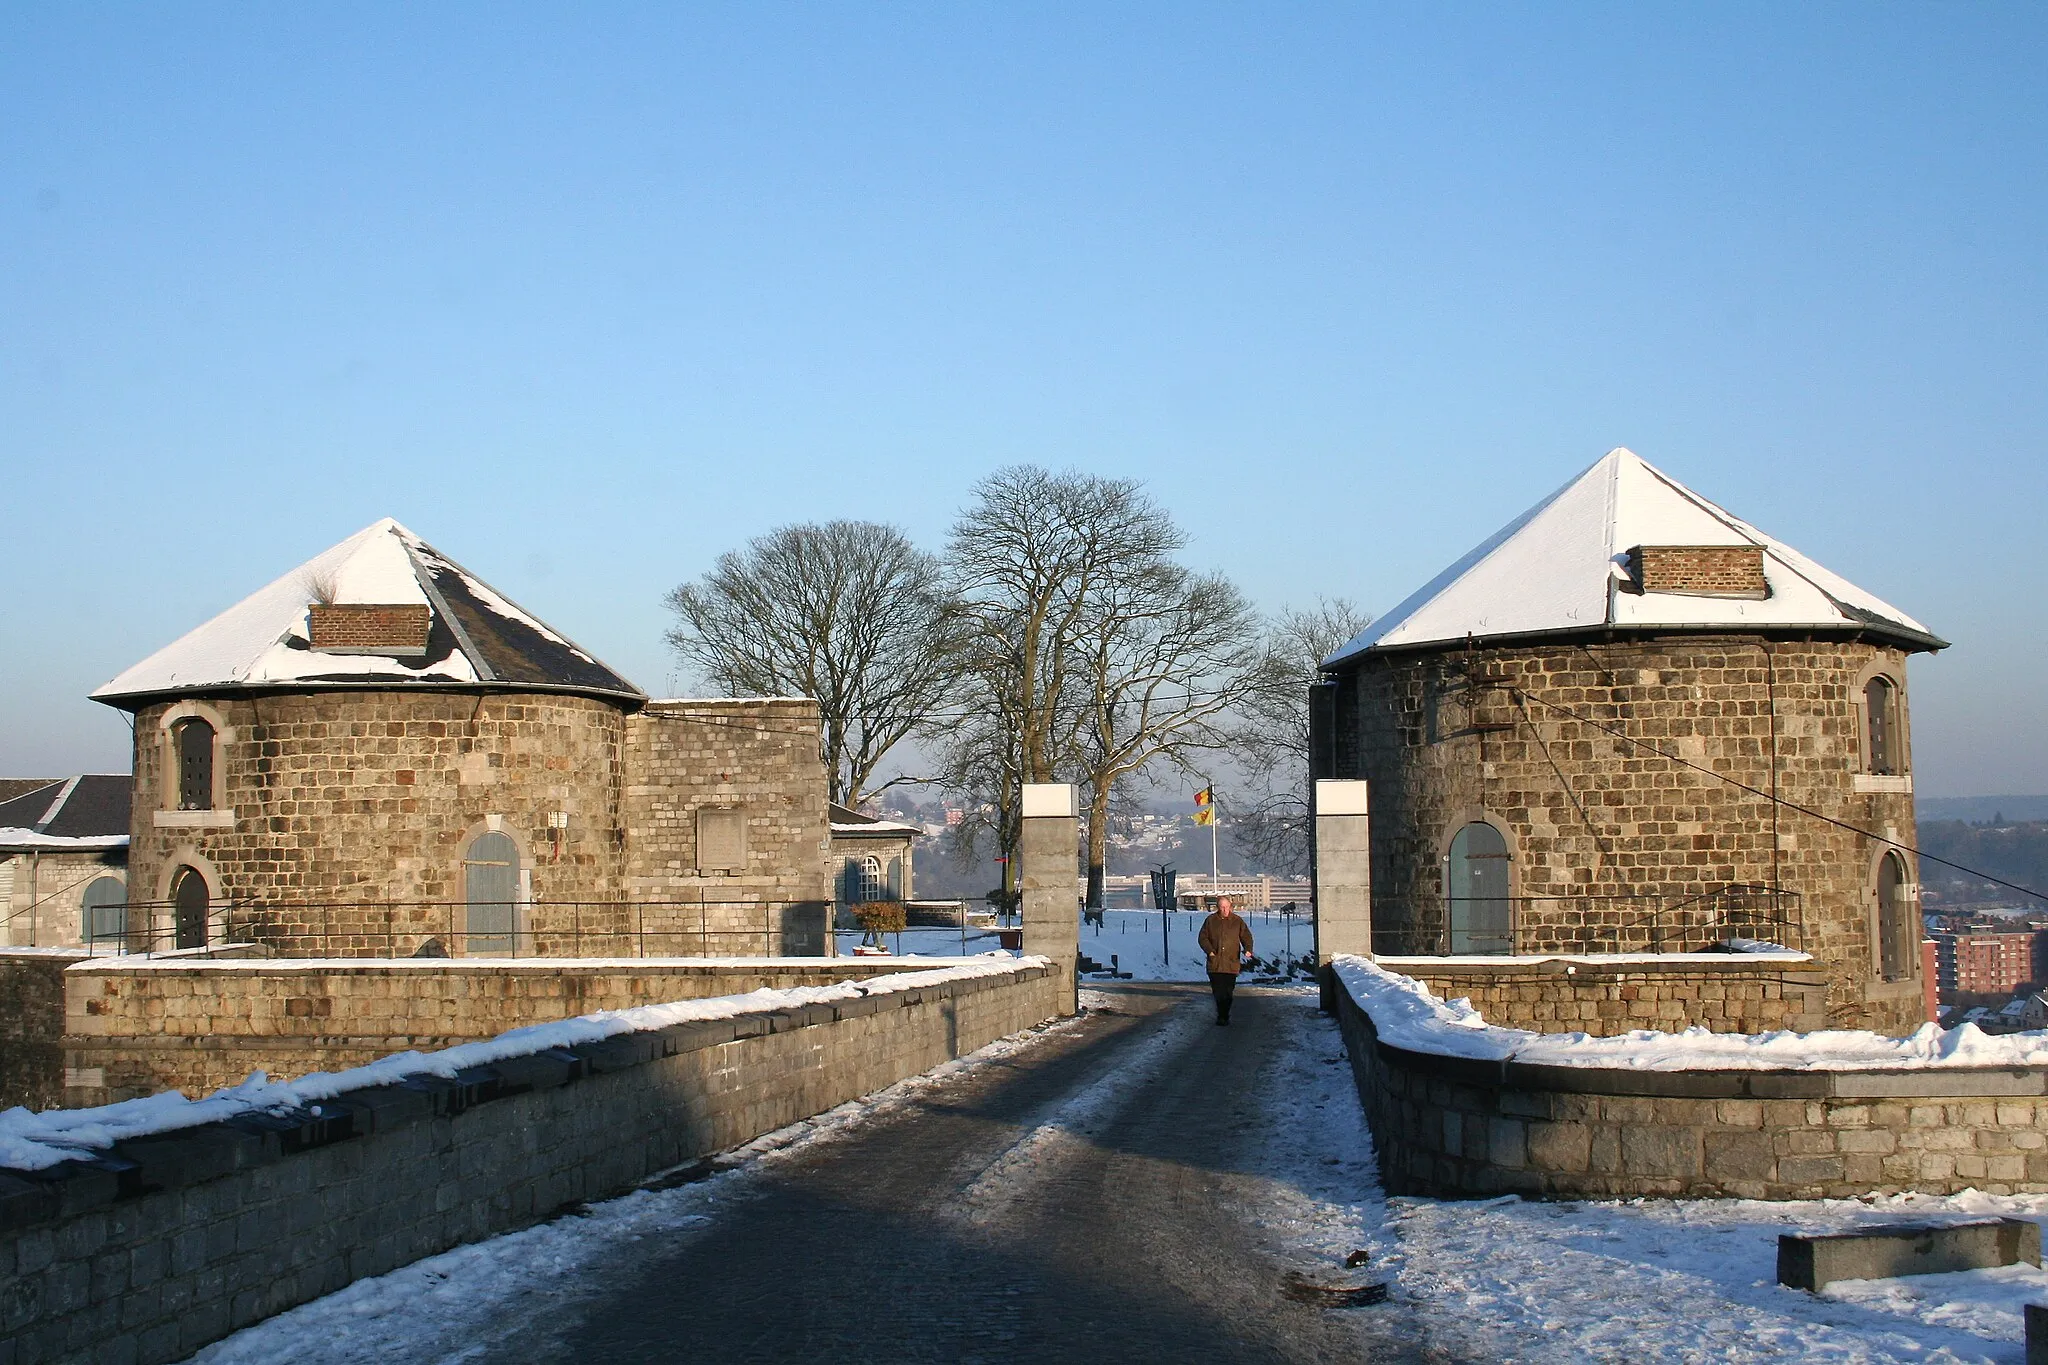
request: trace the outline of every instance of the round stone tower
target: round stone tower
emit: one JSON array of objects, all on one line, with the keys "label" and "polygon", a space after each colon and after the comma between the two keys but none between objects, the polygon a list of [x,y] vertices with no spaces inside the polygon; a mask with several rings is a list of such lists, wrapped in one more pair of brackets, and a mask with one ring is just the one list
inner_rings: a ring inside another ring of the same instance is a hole
[{"label": "round stone tower", "polygon": [[647,700],[635,687],[388,518],[336,546],[125,672],[92,695],[133,714],[135,783],[130,858],[130,935],[155,947],[198,947],[228,936],[316,954],[447,952],[498,955],[572,951],[564,932],[602,930],[622,899],[625,719]]},{"label": "round stone tower", "polygon": [[1705,500],[1626,450],[1616,450],[1459,561],[1328,660],[1314,701],[1316,775],[1369,781],[1375,950],[1382,954],[1456,955],[1719,951],[1775,942],[1808,953],[1827,971],[1830,1023],[1900,1032],[1926,1021],[1905,662],[1912,653],[1945,647],[1926,627]]}]

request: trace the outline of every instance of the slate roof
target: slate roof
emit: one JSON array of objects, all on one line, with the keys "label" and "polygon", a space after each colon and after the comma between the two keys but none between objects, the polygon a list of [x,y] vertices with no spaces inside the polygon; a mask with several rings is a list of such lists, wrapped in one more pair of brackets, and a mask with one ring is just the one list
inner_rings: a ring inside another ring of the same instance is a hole
[{"label": "slate roof", "polygon": [[[392,519],[386,518],[315,557],[133,666],[91,694],[94,699],[132,710],[162,697],[263,688],[400,687],[562,691],[643,703],[639,689]],[[427,605],[430,615],[427,651],[421,658],[321,652],[310,647],[309,608],[316,599],[342,604]]]},{"label": "slate roof", "polygon": [[129,838],[133,782],[129,775],[88,774],[44,784],[0,802],[0,848],[15,849],[103,848],[125,846]]},{"label": "slate roof", "polygon": [[10,801],[15,797],[27,792],[59,784],[64,779],[50,778],[0,778],[0,802]]},{"label": "slate roof", "polygon": [[[1618,448],[1490,537],[1322,662],[1335,669],[1370,651],[1447,647],[1465,642],[1635,633],[1788,631],[1868,635],[1918,651],[1946,647],[1926,626],[1705,499],[1627,449]],[[1635,590],[1628,566],[1629,550],[1639,546],[1760,546],[1769,595],[1757,600]]]}]

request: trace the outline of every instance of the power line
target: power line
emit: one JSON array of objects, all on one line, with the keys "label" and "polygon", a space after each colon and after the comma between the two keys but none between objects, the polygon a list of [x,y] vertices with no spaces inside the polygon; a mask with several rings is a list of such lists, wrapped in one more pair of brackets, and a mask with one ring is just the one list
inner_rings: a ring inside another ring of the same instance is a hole
[{"label": "power line", "polygon": [[2048,902],[2048,893],[2014,883],[1840,820],[1659,748],[1573,709],[1530,694],[1510,683],[1500,683],[1502,687],[1519,698],[1558,712],[1631,745],[1786,808],[1848,832],[1856,834],[2024,895]]}]

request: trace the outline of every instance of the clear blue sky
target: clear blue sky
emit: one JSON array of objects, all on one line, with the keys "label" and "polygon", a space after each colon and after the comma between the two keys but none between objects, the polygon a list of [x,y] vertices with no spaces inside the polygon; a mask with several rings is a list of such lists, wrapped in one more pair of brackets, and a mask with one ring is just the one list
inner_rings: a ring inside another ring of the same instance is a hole
[{"label": "clear blue sky", "polygon": [[746,536],[796,518],[892,519],[935,546],[971,481],[999,463],[1031,460],[1144,478],[1192,532],[1194,560],[1232,573],[1267,607],[1341,594],[1381,610],[1608,448],[1621,443],[1929,623],[1956,648],[1913,669],[1916,752],[1923,794],[2048,791],[2048,674],[2042,524],[2048,505],[2048,10],[2038,5],[1369,5],[93,6],[15,3],[0,11],[0,454],[6,511],[0,774],[126,769],[126,726],[85,692],[254,588],[383,514],[396,516],[654,692],[671,685],[660,596]]}]

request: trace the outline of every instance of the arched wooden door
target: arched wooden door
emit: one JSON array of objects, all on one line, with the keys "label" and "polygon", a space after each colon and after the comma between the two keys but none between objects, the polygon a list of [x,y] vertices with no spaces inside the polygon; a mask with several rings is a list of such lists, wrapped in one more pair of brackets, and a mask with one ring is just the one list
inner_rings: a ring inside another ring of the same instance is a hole
[{"label": "arched wooden door", "polygon": [[178,949],[202,948],[207,946],[208,934],[209,893],[204,879],[194,868],[180,868],[174,877],[171,896],[174,913],[175,943]]},{"label": "arched wooden door", "polygon": [[470,955],[516,955],[516,922],[520,860],[518,850],[509,835],[493,831],[480,834],[469,846],[464,860],[467,925],[465,952]]},{"label": "arched wooden door", "polygon": [[1511,953],[1513,949],[1512,906],[1510,898],[1510,857],[1504,836],[1491,824],[1475,821],[1464,826],[1452,840],[1447,867],[1448,951],[1454,955]]}]

